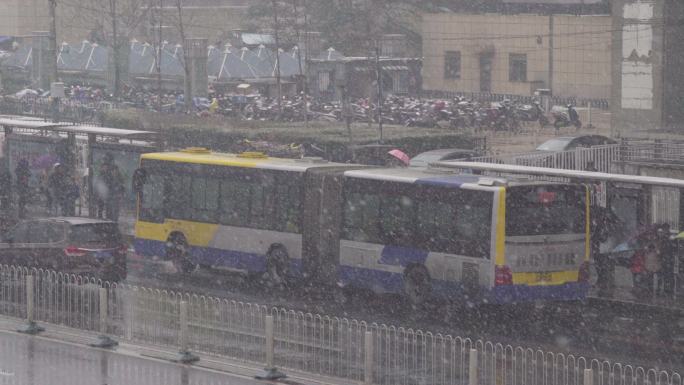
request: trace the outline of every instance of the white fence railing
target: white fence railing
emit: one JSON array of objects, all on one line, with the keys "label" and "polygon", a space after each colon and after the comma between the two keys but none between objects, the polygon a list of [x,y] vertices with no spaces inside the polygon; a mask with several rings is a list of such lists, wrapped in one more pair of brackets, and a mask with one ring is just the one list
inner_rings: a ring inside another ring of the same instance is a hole
[{"label": "white fence railing", "polygon": [[575,356],[384,325],[372,324],[356,320],[305,313],[212,297],[96,281],[87,278],[43,270],[0,266],[0,314],[39,323],[61,325],[87,331],[96,332],[133,343],[154,345],[182,351],[188,350],[263,365],[370,384],[558,385],[684,385],[681,376],[676,373]]},{"label": "white fence railing", "polygon": [[585,148],[578,148],[569,151],[553,152],[537,152],[483,156],[470,159],[468,161],[491,163],[507,164],[536,167],[541,167],[576,170],[593,170],[603,172],[611,172],[613,163],[620,160],[621,152],[621,146],[617,145],[611,145],[597,146]]}]

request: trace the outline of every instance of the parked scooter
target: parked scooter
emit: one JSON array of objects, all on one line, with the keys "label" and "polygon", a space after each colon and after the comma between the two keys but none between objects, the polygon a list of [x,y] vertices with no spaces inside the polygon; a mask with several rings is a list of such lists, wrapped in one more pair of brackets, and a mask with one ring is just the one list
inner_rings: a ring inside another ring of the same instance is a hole
[{"label": "parked scooter", "polygon": [[578,130],[582,127],[582,123],[579,118],[579,115],[575,109],[573,105],[569,104],[567,107],[567,112],[558,110],[551,112],[555,120],[554,123],[554,127],[557,129],[564,127],[573,126]]},{"label": "parked scooter", "polygon": [[517,109],[517,113],[518,117],[521,121],[529,122],[533,122],[538,121],[541,128],[543,128],[550,123],[538,101],[535,101],[531,104],[520,105]]}]

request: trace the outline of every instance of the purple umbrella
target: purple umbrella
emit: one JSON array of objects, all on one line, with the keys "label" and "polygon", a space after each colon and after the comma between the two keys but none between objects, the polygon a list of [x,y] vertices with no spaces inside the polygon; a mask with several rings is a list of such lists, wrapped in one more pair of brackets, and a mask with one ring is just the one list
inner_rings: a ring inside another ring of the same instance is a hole
[{"label": "purple umbrella", "polygon": [[55,155],[51,154],[46,154],[38,157],[34,159],[31,163],[31,168],[36,169],[46,169],[51,168],[54,164],[59,162],[59,158]]}]

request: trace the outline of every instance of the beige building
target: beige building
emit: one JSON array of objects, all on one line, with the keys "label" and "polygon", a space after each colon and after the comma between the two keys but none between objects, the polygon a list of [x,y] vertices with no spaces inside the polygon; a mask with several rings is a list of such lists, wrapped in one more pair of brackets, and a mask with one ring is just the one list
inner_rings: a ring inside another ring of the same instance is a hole
[{"label": "beige building", "polygon": [[607,15],[578,16],[570,15],[556,15],[546,16],[526,14],[507,15],[501,14],[471,14],[441,13],[423,15],[423,89],[428,90],[467,92],[485,92],[501,94],[531,95],[535,89],[551,89],[555,96],[600,99],[609,99],[611,94],[611,17]]},{"label": "beige building", "polygon": [[[207,37],[211,43],[228,38],[232,30],[240,28],[250,0],[183,0],[183,13],[186,35],[190,37]],[[111,32],[111,19],[108,12],[109,0],[57,0],[57,42],[78,42],[84,39],[92,39],[94,35]],[[48,0],[0,0],[0,35],[17,36],[27,36],[36,31],[49,31]],[[120,33],[130,33],[131,37],[140,40],[147,40],[154,36],[158,23],[155,9],[144,11],[150,7],[155,7],[159,2],[155,0],[117,0]],[[168,33],[164,40],[177,41],[177,10],[172,6],[176,1],[165,0],[163,25]]]},{"label": "beige building", "polygon": [[30,35],[32,31],[41,30],[47,31],[49,27],[48,23],[49,19],[48,14],[47,0],[0,0],[0,35],[13,36],[21,36]]}]

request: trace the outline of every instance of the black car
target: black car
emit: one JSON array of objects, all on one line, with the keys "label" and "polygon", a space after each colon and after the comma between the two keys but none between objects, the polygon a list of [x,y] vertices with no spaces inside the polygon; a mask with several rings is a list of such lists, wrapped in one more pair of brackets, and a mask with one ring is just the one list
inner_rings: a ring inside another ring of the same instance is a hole
[{"label": "black car", "polygon": [[60,217],[22,220],[0,237],[0,264],[19,266],[46,268],[62,272],[84,275],[110,281],[118,281],[126,278],[126,261],[127,247],[116,223],[96,219],[73,217]]},{"label": "black car", "polygon": [[450,148],[448,149],[439,149],[427,151],[417,155],[410,160],[410,167],[427,167],[431,163],[439,161],[454,160],[467,160],[480,155],[477,150]]}]

